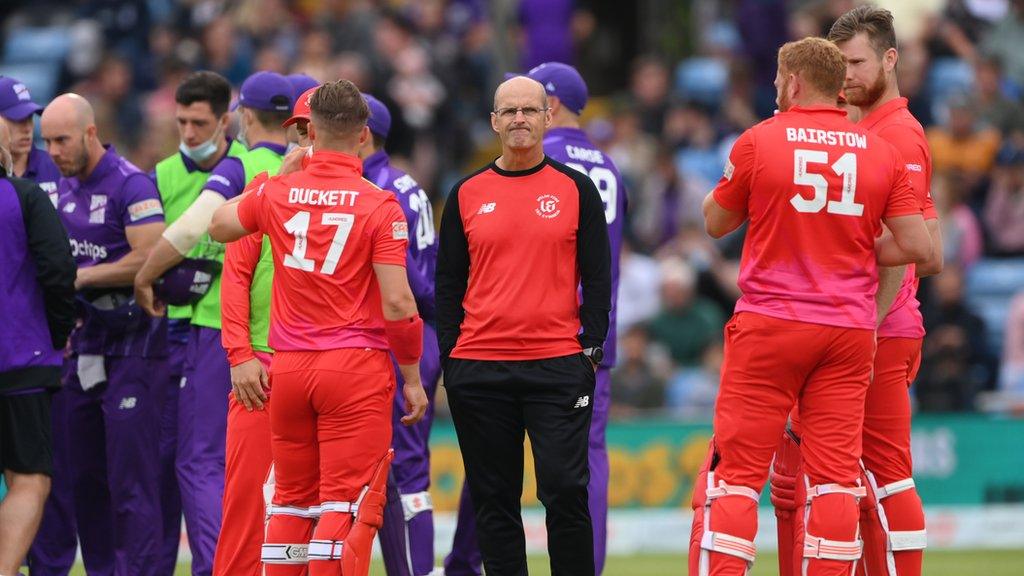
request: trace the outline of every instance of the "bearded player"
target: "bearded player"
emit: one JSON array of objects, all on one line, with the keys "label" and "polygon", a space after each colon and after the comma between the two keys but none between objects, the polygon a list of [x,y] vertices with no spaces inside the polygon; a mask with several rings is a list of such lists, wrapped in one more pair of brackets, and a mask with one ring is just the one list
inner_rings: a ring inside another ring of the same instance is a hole
[{"label": "bearded player", "polygon": [[[863,460],[868,497],[862,501],[861,526],[865,549],[858,571],[887,576],[920,576],[926,538],[923,507],[913,482],[910,444],[911,414],[909,387],[918,371],[924,327],[916,295],[919,277],[938,273],[942,266],[942,247],[938,218],[930,196],[931,158],[923,129],[907,108],[907,99],[900,97],[896,76],[898,56],[891,12],[867,4],[842,15],[834,24],[829,35],[848,59],[844,91],[848,104],[854,107],[861,126],[894,145],[903,159],[915,193],[924,211],[924,217],[934,248],[931,259],[922,264],[879,269],[877,345],[872,380],[866,396],[863,441]],[[798,574],[795,549],[800,544],[801,521],[796,504],[801,494],[799,449],[795,449],[796,435],[785,435],[773,466],[772,493],[779,522],[780,570],[785,576]]]},{"label": "bearded player", "polygon": [[[744,132],[733,146],[722,178],[703,204],[708,233],[716,239],[735,230],[749,220],[739,279],[742,295],[725,330],[725,355],[709,454],[695,484],[689,563],[690,576],[740,574],[750,569],[756,556],[757,504],[775,448],[793,408],[799,406],[804,436],[801,444],[807,489],[801,570],[809,576],[850,574],[862,550],[858,535],[858,499],[864,496],[859,467],[862,412],[872,367],[876,318],[877,265],[891,266],[928,261],[933,248],[903,162],[890,144],[851,123],[835,104],[846,72],[846,59],[835,45],[821,38],[807,38],[780,48],[776,81],[779,114]],[[884,222],[893,233],[877,241]]]}]

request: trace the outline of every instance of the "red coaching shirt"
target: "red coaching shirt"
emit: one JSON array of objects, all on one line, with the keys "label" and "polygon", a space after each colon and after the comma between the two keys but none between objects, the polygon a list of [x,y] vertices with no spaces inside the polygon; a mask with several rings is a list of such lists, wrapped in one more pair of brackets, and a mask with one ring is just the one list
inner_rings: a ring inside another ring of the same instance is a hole
[{"label": "red coaching shirt", "polygon": [[358,157],[327,151],[317,151],[303,171],[273,177],[259,176],[250,183],[238,209],[241,224],[251,231],[260,231],[270,237],[275,266],[271,302],[271,320],[269,344],[275,351],[303,351],[345,348],[388,348],[379,288],[372,264],[387,264],[405,266],[408,231],[404,214],[393,194],[378,188],[362,178],[362,163]]},{"label": "red coaching shirt", "polygon": [[[878,108],[861,120],[859,125],[883,138],[897,149],[904,161],[916,196],[923,209],[925,220],[937,219],[938,215],[930,194],[932,167],[930,151],[923,128],[908,110],[906,98],[896,98]],[[886,317],[878,328],[878,336],[885,337],[921,338],[925,335],[919,301],[915,298],[919,282],[913,265],[909,265],[900,288]]]},{"label": "red coaching shirt", "polygon": [[745,131],[734,144],[723,176],[714,191],[714,198],[724,209],[748,213],[749,226],[742,257],[739,284],[743,294],[736,306],[736,312],[749,311],[784,319],[851,328],[875,329],[875,299],[878,280],[874,241],[881,231],[881,219],[922,213],[903,162],[892,145],[847,120],[845,112],[833,107],[794,107]]}]

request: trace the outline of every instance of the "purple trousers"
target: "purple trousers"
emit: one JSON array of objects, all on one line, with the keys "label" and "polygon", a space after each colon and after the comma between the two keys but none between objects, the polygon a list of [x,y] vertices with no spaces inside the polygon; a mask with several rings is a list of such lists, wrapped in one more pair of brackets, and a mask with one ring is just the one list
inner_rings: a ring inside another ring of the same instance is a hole
[{"label": "purple trousers", "polygon": [[[597,371],[596,377],[595,400],[590,430],[589,451],[590,482],[588,487],[590,512],[593,528],[596,575],[602,574],[606,556],[609,470],[606,440],[606,431],[610,402],[610,368],[602,366]],[[444,559],[445,576],[482,576],[482,558],[477,541],[475,515],[467,486],[464,484],[460,500],[456,529],[450,554]]]},{"label": "purple trousers", "polygon": [[[430,488],[430,465],[429,436],[434,413],[434,398],[441,371],[438,345],[435,330],[430,326],[425,324],[423,352],[420,364],[421,379],[430,403],[424,418],[413,426],[405,426],[399,421],[405,412],[401,388],[404,383],[399,373],[393,412],[393,446],[395,453],[388,484],[388,499],[385,509],[385,522],[379,533],[382,554],[388,576],[423,576],[434,570],[434,530],[432,509],[424,507],[424,495]],[[402,496],[408,501],[403,505]]]},{"label": "purple trousers", "polygon": [[167,376],[161,418],[159,446],[160,454],[160,497],[163,522],[163,540],[161,544],[158,562],[160,574],[171,575],[175,571],[181,534],[182,514],[181,499],[176,472],[176,466],[179,392],[184,368],[190,325],[189,319],[168,320],[168,338]]},{"label": "purple trousers", "polygon": [[159,427],[164,381],[152,376],[166,373],[166,358],[107,357],[105,361],[107,381],[86,391],[82,390],[77,374],[70,374],[64,392],[68,395],[68,426],[71,476],[78,536],[90,575],[143,576],[160,576],[157,565],[162,528],[159,494]]},{"label": "purple trousers", "polygon": [[178,405],[178,435],[176,467],[182,505],[192,557],[192,576],[208,576],[212,574],[214,554],[221,525],[228,399],[231,390],[230,369],[221,341],[221,330],[192,325],[190,332]]}]

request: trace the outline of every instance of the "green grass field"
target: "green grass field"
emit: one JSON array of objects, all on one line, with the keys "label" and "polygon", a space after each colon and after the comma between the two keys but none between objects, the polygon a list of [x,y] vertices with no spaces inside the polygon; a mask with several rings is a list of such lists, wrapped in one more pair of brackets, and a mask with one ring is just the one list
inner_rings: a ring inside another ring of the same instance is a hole
[{"label": "green grass field", "polygon": [[[956,551],[930,552],[926,554],[923,572],[925,576],[1019,576],[1024,573],[1024,550],[1000,550],[996,551]],[[680,576],[686,573],[686,558],[681,555],[640,555],[609,557],[604,576]],[[759,554],[752,576],[767,576],[777,574],[776,555],[771,553]],[[530,561],[530,573],[534,576],[550,575],[546,556],[531,556]],[[385,571],[378,560],[371,570],[371,576],[385,576]],[[188,566],[181,565],[174,576],[189,576]],[[70,572],[72,576],[83,576],[87,574],[80,565]]]}]

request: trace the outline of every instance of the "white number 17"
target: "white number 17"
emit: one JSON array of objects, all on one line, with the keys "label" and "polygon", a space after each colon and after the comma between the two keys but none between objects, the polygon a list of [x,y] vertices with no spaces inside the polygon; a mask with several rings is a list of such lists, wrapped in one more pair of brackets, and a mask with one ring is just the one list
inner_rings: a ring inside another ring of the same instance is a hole
[{"label": "white number 17", "polygon": [[828,200],[828,182],[823,175],[806,171],[808,164],[828,164],[828,155],[826,151],[798,149],[794,151],[794,184],[810,186],[815,191],[812,199],[806,199],[798,192],[789,201],[798,212],[807,213],[816,213],[827,207],[827,213],[842,215],[859,216],[863,215],[864,205],[855,202],[857,175],[857,156],[851,152],[844,153],[831,167],[836,174],[844,177],[840,201]]},{"label": "white number 17", "polygon": [[[310,212],[302,211],[297,213],[284,224],[285,229],[296,238],[291,254],[285,255],[284,262],[285,267],[295,268],[308,272],[313,272],[315,268],[314,260],[304,257],[308,246],[307,236],[310,223]],[[355,218],[353,214],[337,213],[323,213],[320,224],[337,227],[335,234],[320,271],[322,274],[329,275],[334,274],[353,226]]]}]

